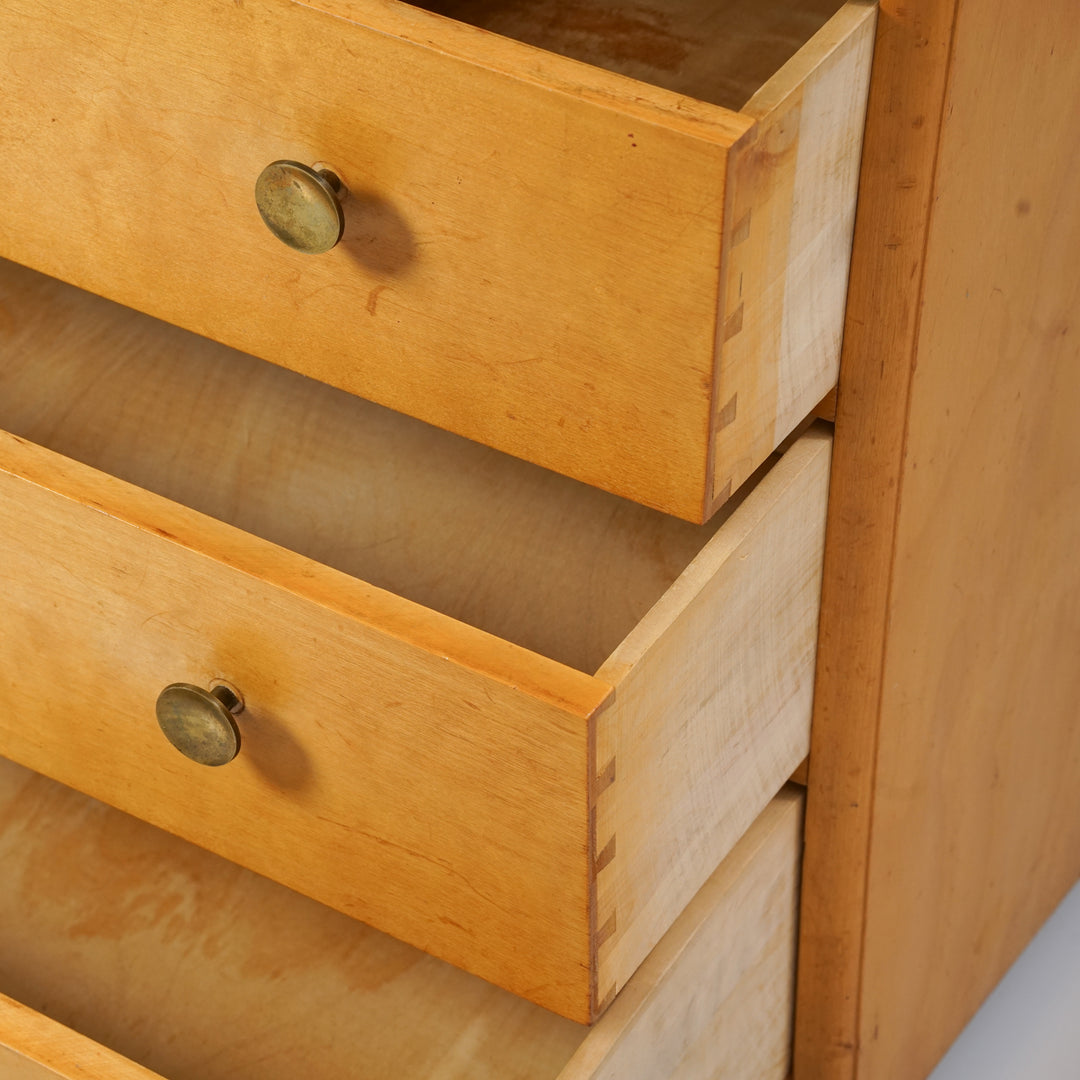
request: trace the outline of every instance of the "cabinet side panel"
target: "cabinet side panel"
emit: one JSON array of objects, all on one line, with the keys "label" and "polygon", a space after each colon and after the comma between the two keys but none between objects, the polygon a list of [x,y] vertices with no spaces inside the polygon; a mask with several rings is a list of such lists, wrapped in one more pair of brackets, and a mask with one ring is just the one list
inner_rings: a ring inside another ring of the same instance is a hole
[{"label": "cabinet side panel", "polygon": [[956,0],[883,0],[878,16],[841,363],[827,533],[810,762],[800,936],[795,1071],[800,1080],[851,1080],[855,1073],[864,904],[883,651],[908,394],[917,325],[926,229],[932,200],[934,168]]},{"label": "cabinet side panel", "polygon": [[839,400],[809,792],[795,1072],[801,1078],[923,1078],[1080,871],[1080,608],[1076,553],[1080,548],[1080,451],[1074,420],[1080,404],[1080,367],[1074,322],[1080,306],[1080,204],[1075,178],[1080,162],[1080,53],[1075,12],[1066,0],[1041,6],[1036,20],[1021,3],[890,2],[882,4]]},{"label": "cabinet side panel", "polygon": [[1080,23],[1074,0],[1047,0],[1036,12],[1017,0],[960,4],[927,252],[922,318],[911,392],[884,677],[869,870],[858,1076],[918,1080],[926,1074],[1080,873],[1080,318]]}]

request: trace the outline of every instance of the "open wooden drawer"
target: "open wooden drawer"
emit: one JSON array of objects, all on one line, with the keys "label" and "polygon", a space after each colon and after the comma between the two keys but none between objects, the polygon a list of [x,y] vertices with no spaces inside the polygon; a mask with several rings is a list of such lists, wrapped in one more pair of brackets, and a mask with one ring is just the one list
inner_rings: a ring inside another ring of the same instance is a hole
[{"label": "open wooden drawer", "polygon": [[784,1080],[788,1067],[794,987],[795,924],[801,844],[801,795],[786,790],[773,801],[691,903],[602,1020],[591,1031],[478,980],[338,913],[9,762],[0,761],[0,991],[0,1071],[5,1080],[150,1080],[297,1080],[661,1080],[723,1075],[728,1080]]},{"label": "open wooden drawer", "polygon": [[[459,438],[11,264],[0,266],[0,625],[0,754],[113,804],[579,1021],[596,1017],[807,752],[830,437],[812,428],[707,526],[692,526]],[[231,684],[243,698],[240,756],[220,769],[193,764],[166,742],[155,721],[155,700],[168,683]]]},{"label": "open wooden drawer", "polygon": [[[8,107],[0,123],[6,193],[0,208],[0,255],[543,466],[692,521],[703,521],[741,485],[835,383],[875,11],[873,4],[813,0],[431,0],[447,17],[391,0],[180,0],[148,5],[142,0],[0,0],[1,72]],[[292,251],[265,229],[253,200],[256,179],[267,164],[281,158],[328,165],[347,185],[344,239],[323,256]]]}]

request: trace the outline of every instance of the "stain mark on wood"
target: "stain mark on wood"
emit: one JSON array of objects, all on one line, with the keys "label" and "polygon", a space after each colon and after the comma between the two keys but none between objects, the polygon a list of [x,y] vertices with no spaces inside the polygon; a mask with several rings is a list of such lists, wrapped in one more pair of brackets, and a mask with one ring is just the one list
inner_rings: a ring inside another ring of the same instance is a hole
[{"label": "stain mark on wood", "polygon": [[385,285],[379,285],[372,288],[368,296],[366,307],[367,312],[371,315],[375,315],[380,294],[389,287]]}]

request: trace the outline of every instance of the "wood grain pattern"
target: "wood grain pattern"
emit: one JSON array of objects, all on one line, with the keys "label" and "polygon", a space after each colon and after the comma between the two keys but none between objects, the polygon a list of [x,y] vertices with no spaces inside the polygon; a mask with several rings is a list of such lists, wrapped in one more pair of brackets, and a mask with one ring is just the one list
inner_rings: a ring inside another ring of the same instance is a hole
[{"label": "wood grain pattern", "polygon": [[694,1080],[721,1076],[728,1080],[783,1080],[789,1069],[794,1003],[794,953],[799,867],[802,845],[802,795],[788,788],[772,801],[698,892],[561,1073],[558,1080]]},{"label": "wood grain pattern", "polygon": [[837,382],[868,79],[873,46],[876,4],[849,3],[786,65],[751,98],[743,112],[757,120],[754,128],[735,147],[730,158],[721,289],[708,514],[745,481],[760,460],[787,436]]},{"label": "wood grain pattern", "polygon": [[831,437],[822,424],[804,436],[761,481],[723,529],[597,673],[615,687],[614,702],[597,717],[596,758],[598,774],[596,802],[598,993],[601,1004],[615,995],[698,888],[808,752]]},{"label": "wood grain pattern", "polygon": [[7,762],[0,761],[0,852],[6,872],[0,882],[0,989],[37,1008],[48,1007],[49,1017],[0,995],[0,1062],[13,1080],[148,1080],[159,1075],[172,1080],[279,1080],[302,1074],[332,1080],[384,1080],[404,1076],[467,1080],[657,1080],[719,1075],[756,1080],[783,1076],[789,1054],[802,797],[789,791],[776,798],[697,895],[609,1013],[590,1032],[258,876]]},{"label": "wood grain pattern", "polygon": [[861,1074],[919,1078],[930,1069],[1080,874],[1080,439],[1080,184],[1080,25],[1076,5],[1065,0],[1044,4],[1033,22],[1023,4],[1000,2],[959,6],[925,266],[924,302],[911,385],[882,697],[866,913],[863,1000],[860,1018]]},{"label": "wood grain pattern", "polygon": [[0,1074],[7,1080],[160,1080],[156,1074],[49,1018],[0,993]]},{"label": "wood grain pattern", "polygon": [[[188,0],[148,8],[134,0],[62,1],[44,19],[28,0],[4,0],[6,86],[21,108],[4,113],[0,133],[9,162],[11,196],[0,218],[0,254],[530,461],[698,522],[715,504],[708,477],[711,434],[726,402],[713,400],[728,153],[756,120],[409,8],[376,0],[329,0],[321,6],[270,0],[228,6]],[[287,250],[261,225],[251,188],[263,165],[281,156],[333,164],[350,190],[344,241],[318,259]],[[65,161],[65,199],[25,215],[39,189],[41,161]],[[794,411],[806,415],[821,392],[815,371],[793,381]],[[39,68],[45,62],[68,92],[58,101],[40,92]],[[798,270],[805,301],[789,290],[783,303],[818,303],[810,275]],[[757,409],[749,383],[740,389],[743,412]],[[762,161],[750,180],[773,190]],[[832,182],[825,160],[815,184]],[[772,451],[757,443],[755,467]],[[734,475],[721,456],[713,472]]]},{"label": "wood grain pattern", "polygon": [[1036,19],[1018,2],[884,4],[871,112],[839,407],[810,786],[796,1065],[799,1077],[923,1077],[1080,872],[1080,692],[1077,551],[1080,547],[1080,450],[1074,421],[1080,401],[1080,362],[1074,326],[1080,303],[1080,200],[1075,179],[1080,162],[1080,50],[1074,4],[1043,4]]},{"label": "wood grain pattern", "polygon": [[786,0],[782,3],[753,0],[714,0],[706,5],[699,0],[608,0],[422,0],[419,7],[527,44],[693,98],[737,111],[842,7],[842,0]]}]

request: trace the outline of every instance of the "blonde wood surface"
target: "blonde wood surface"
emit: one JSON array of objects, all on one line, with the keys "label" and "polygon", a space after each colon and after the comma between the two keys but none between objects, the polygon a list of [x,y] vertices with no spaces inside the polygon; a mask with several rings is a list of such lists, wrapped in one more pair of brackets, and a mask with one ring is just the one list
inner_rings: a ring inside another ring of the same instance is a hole
[{"label": "blonde wood surface", "polygon": [[831,437],[821,424],[801,438],[761,482],[716,537],[597,673],[615,688],[613,703],[597,717],[596,792],[598,991],[600,1003],[609,1002],[719,862],[808,752]]},{"label": "blonde wood surface", "polygon": [[699,891],[560,1074],[559,1080],[702,1080],[707,1077],[723,1077],[727,1080],[784,1080],[790,1066],[798,878],[802,844],[802,795],[788,788],[767,806],[737,845]]},{"label": "blonde wood surface", "polygon": [[[715,401],[718,324],[729,329],[733,310],[718,314],[728,152],[755,124],[755,118],[708,105],[400,5],[364,0],[327,0],[326,9],[278,0],[221,6],[190,0],[149,8],[133,0],[53,5],[46,16],[26,0],[4,0],[7,93],[21,104],[2,120],[12,194],[0,219],[0,253],[150,313],[565,474],[697,522],[717,504],[708,475],[736,476],[710,439],[732,395]],[[251,185],[265,163],[281,157],[333,164],[350,188],[345,239],[333,252],[317,258],[290,251],[269,235],[255,211]],[[24,214],[37,201],[43,161],[65,161],[65,199]],[[823,391],[815,371],[793,382],[794,411],[805,415]],[[786,291],[783,304],[817,303],[814,281],[836,269],[827,255],[813,274],[797,271],[807,300]],[[63,96],[44,95],[38,73],[45,59]],[[758,412],[751,380],[738,384],[740,409]],[[734,460],[769,455],[757,434],[753,451],[733,449]],[[774,188],[761,161],[749,181]],[[849,217],[853,191],[828,209]],[[769,433],[776,427],[768,396],[761,406]],[[778,361],[767,351],[756,360],[768,369]],[[849,79],[846,92],[857,104],[861,90]],[[800,260],[797,247],[776,256]],[[794,154],[776,168],[795,168]]]},{"label": "blonde wood surface", "polygon": [[868,79],[873,46],[876,4],[849,3],[749,101],[743,112],[758,121],[729,157],[727,219],[722,260],[710,475],[709,510],[714,510],[751,475],[758,462],[787,436],[837,382]]},{"label": "blonde wood surface", "polygon": [[1075,324],[1080,305],[1080,130],[1080,40],[1074,5],[1063,0],[1032,10],[1018,2],[884,4],[881,44],[885,59],[872,87],[864,190],[840,394],[809,797],[796,1076],[923,1078],[1080,871],[1080,614],[1076,554],[1080,547],[1080,445],[1076,433],[1080,370]]},{"label": "blonde wood surface", "polygon": [[0,997],[0,1063],[21,1062],[18,1080],[141,1080],[158,1075],[174,1080],[273,1080],[300,1075],[367,1080],[400,1077],[538,1080],[656,1080],[720,1075],[756,1080],[784,1075],[793,992],[796,897],[801,844],[801,796],[786,791],[769,806],[685,911],[610,1012],[590,1032],[269,881],[10,763],[0,761],[0,858],[0,990],[12,997]]},{"label": "blonde wood surface", "polygon": [[[1080,404],[1080,22],[1075,4],[1062,0],[1041,5],[1035,21],[1024,4],[999,1],[958,9],[924,279],[924,303],[911,386],[881,709],[874,825],[868,878],[861,1034],[863,1075],[921,1075],[929,1070],[1080,874],[1080,437],[1076,427]],[[913,806],[907,795],[917,777],[920,797]]]},{"label": "blonde wood surface", "polygon": [[[613,980],[621,985],[804,753],[809,711],[804,645],[813,641],[827,438],[809,435],[707,527],[691,526],[495,453],[10,264],[0,274],[5,365],[0,374],[0,421],[19,433],[0,435],[4,613],[14,638],[2,653],[0,742],[5,753],[580,1020],[596,1013],[598,921],[593,877],[603,857],[625,881],[668,844],[693,851],[693,863],[635,925],[639,893],[628,894]],[[162,738],[153,719],[153,701],[167,682],[232,682],[246,698],[241,757],[220,772],[186,763]],[[734,745],[719,761],[725,793],[687,802],[674,791],[666,738],[679,739],[695,777],[725,739]],[[535,646],[561,640],[577,663],[616,642],[611,658],[595,677],[490,633],[494,628]],[[597,738],[610,759],[623,746],[623,785],[593,813]],[[648,821],[606,811],[647,793],[658,800]],[[613,693],[624,698],[598,737],[594,719]],[[370,584],[369,576],[443,608],[440,612]],[[280,545],[339,563],[337,570]],[[608,845],[619,819],[621,851]]]}]

